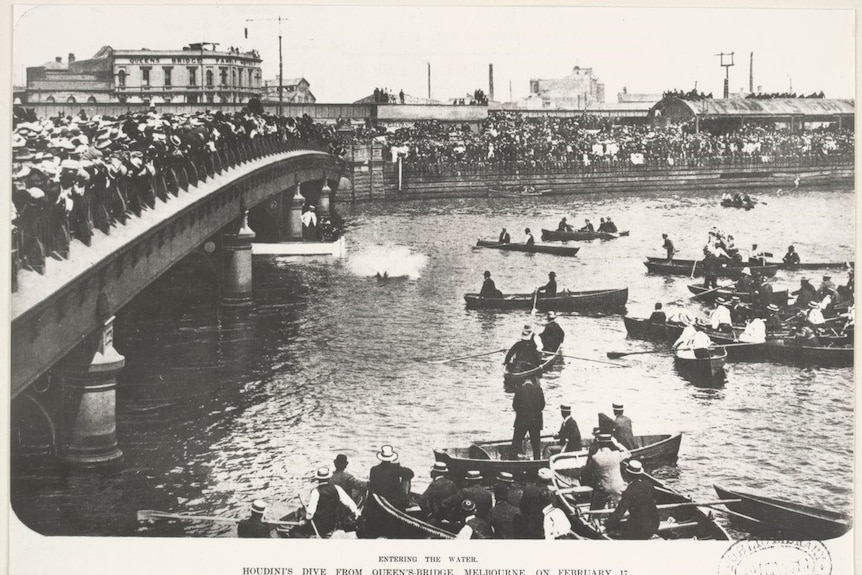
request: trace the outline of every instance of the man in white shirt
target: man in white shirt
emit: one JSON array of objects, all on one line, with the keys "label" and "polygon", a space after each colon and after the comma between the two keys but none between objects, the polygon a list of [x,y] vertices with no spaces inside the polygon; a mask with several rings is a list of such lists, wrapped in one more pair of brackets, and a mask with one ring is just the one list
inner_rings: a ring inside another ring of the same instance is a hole
[{"label": "man in white shirt", "polygon": [[727,302],[724,298],[720,297],[716,301],[716,309],[710,314],[710,325],[713,330],[732,333],[732,321],[730,311],[726,306]]},{"label": "man in white shirt", "polygon": [[822,328],[825,324],[825,319],[820,308],[820,304],[815,301],[811,301],[808,305],[809,309],[805,318],[807,324],[814,329]]},{"label": "man in white shirt", "polygon": [[303,238],[312,240],[316,239],[317,217],[315,211],[315,206],[309,206],[308,210],[301,214],[301,220],[303,227]]}]

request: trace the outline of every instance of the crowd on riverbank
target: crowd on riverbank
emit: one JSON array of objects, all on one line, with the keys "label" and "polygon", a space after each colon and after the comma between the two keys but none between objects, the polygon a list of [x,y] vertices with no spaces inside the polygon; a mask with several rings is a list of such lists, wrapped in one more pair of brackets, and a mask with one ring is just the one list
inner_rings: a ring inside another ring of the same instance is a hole
[{"label": "crowd on riverbank", "polygon": [[493,112],[475,131],[467,127],[435,121],[421,121],[388,134],[383,128],[357,131],[352,143],[382,142],[387,148],[387,157],[395,157],[391,150],[402,156],[406,165],[415,168],[463,163],[482,167],[515,164],[538,166],[577,164],[586,166],[603,162],[672,162],[683,159],[736,159],[755,158],[766,163],[781,158],[853,156],[854,134],[849,130],[824,130],[795,132],[752,126],[724,134],[694,133],[690,126],[653,127],[613,125],[609,119],[588,115],[571,118],[532,118],[509,112]]},{"label": "crowd on riverbank", "polygon": [[13,163],[12,215],[13,247],[21,266],[42,272],[48,256],[60,259],[68,257],[70,241],[78,240],[89,246],[95,228],[107,234],[112,226],[153,207],[157,197],[164,199],[202,181],[229,166],[268,154],[298,146],[323,150],[340,156],[344,151],[336,141],[334,127],[314,122],[310,117],[294,118],[246,113],[226,114],[222,113],[164,114],[152,110],[115,117],[72,116],[15,122],[12,135]]}]

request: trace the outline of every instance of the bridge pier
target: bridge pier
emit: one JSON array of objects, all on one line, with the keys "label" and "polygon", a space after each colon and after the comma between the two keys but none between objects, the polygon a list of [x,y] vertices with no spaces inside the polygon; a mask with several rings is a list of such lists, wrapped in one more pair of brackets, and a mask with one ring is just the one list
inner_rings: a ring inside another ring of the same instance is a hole
[{"label": "bridge pier", "polygon": [[104,322],[99,346],[88,367],[65,374],[63,381],[63,402],[66,412],[66,425],[61,458],[70,465],[90,467],[111,463],[121,459],[123,455],[118,446],[116,431],[116,396],[117,376],[124,366],[125,358],[113,348],[113,316]]},{"label": "bridge pier", "polygon": [[297,183],[292,197],[290,203],[288,222],[287,241],[301,241],[303,238],[302,234],[303,226],[301,218],[302,214],[302,209],[305,203],[305,198],[301,192],[301,185]]},{"label": "bridge pier", "polygon": [[323,180],[323,185],[321,190],[316,208],[316,212],[319,222],[322,223],[330,221],[331,217],[330,206],[330,200],[332,191],[325,177]]},{"label": "bridge pier", "polygon": [[256,235],[247,225],[247,215],[244,211],[242,218],[242,224],[240,230],[235,234],[226,234],[223,238],[223,245],[225,261],[223,268],[223,278],[221,296],[222,305],[232,307],[248,306],[252,304],[252,242]]}]

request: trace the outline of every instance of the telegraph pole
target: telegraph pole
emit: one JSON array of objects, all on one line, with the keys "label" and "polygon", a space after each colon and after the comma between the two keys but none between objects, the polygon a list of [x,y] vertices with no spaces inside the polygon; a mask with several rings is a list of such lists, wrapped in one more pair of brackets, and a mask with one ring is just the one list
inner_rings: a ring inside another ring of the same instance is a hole
[{"label": "telegraph pole", "polygon": [[723,53],[723,52],[714,56],[720,56],[720,65],[725,68],[726,72],[726,76],[724,82],[724,99],[729,99],[729,68],[734,66],[734,53]]},{"label": "telegraph pole", "polygon": [[[278,80],[279,82],[278,91],[278,100],[277,115],[282,115],[283,101],[283,67],[282,44],[282,32],[281,27],[282,17],[280,16],[274,19],[273,18],[265,19],[246,19],[245,22],[276,21],[278,22],[279,66]],[[248,30],[246,26],[245,33],[245,37],[248,38]]]},{"label": "telegraph pole", "polygon": [[426,62],[427,66],[427,76],[428,96],[428,100],[431,100],[431,67],[430,62]]}]

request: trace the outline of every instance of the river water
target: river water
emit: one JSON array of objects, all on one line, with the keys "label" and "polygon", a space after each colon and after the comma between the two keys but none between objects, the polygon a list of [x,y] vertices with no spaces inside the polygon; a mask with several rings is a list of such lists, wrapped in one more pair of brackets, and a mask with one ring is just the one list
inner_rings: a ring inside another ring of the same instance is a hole
[{"label": "river water", "polygon": [[[118,471],[62,473],[29,463],[13,467],[12,501],[19,518],[39,533],[71,535],[230,536],[230,524],[137,523],[137,509],[243,517],[256,497],[287,509],[313,486],[308,476],[342,452],[351,459],[348,471],[365,478],[381,444],[394,444],[403,464],[416,470],[415,489],[426,485],[434,446],[465,446],[474,440],[510,438],[513,419],[511,396],[502,389],[502,354],[439,365],[420,360],[462,356],[511,346],[530,313],[466,311],[462,294],[479,289],[487,268],[503,292],[530,292],[555,270],[559,286],[573,289],[629,287],[628,314],[646,317],[654,304],[686,297],[689,279],[648,275],[642,262],[647,255],[661,255],[661,232],[669,233],[683,257],[696,257],[712,224],[733,235],[743,249],[754,242],[779,257],[792,242],[804,261],[842,261],[854,258],[854,194],[850,191],[810,190],[757,196],[765,203],[750,211],[718,208],[718,192],[621,194],[513,199],[476,199],[341,206],[350,224],[347,258],[333,263],[301,263],[262,259],[254,262],[254,309],[240,313],[218,309],[214,286],[205,277],[178,269],[154,284],[117,315],[115,346],[128,362],[119,377],[117,417],[119,442],[126,457]],[[559,403],[570,403],[583,434],[591,432],[599,412],[611,413],[612,402],[624,402],[636,434],[684,432],[678,463],[655,473],[692,497],[714,499],[713,482],[850,513],[852,502],[854,369],[816,368],[764,363],[729,363],[724,384],[708,386],[681,378],[667,354],[644,354],[613,362],[623,367],[570,359],[544,377],[546,433],[559,428]],[[574,224],[608,215],[631,236],[611,241],[580,242],[581,252],[573,258],[474,249],[476,238],[494,239],[504,225],[519,242],[524,228],[554,228],[564,214]],[[589,316],[561,314],[566,353],[607,362],[606,351],[652,350],[654,344],[628,339],[620,315]],[[376,271],[414,274],[410,279],[380,283],[369,277]],[[778,272],[775,289],[798,286],[800,273]],[[835,283],[846,283],[847,273],[836,272]],[[703,314],[700,304],[682,303]]]}]

